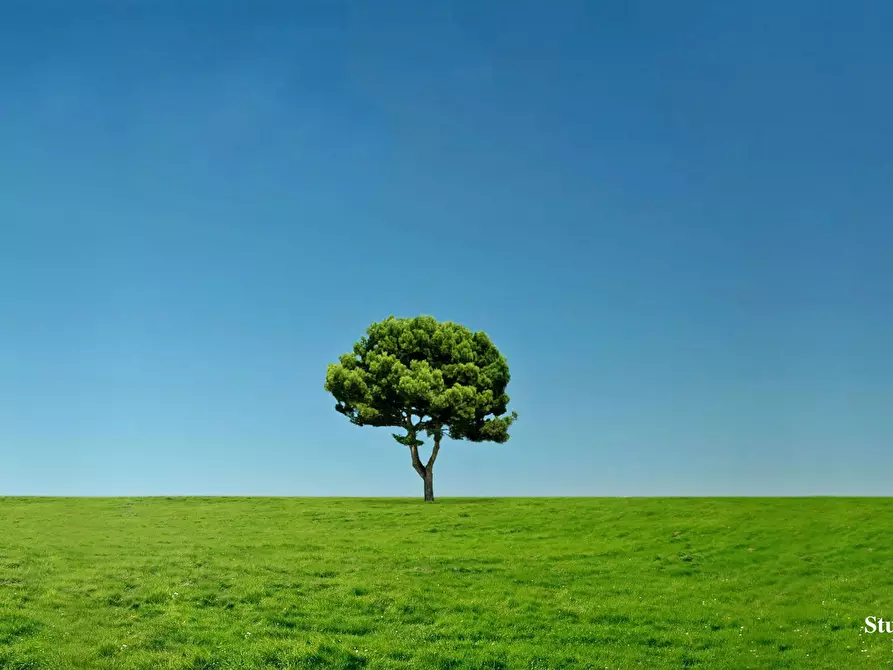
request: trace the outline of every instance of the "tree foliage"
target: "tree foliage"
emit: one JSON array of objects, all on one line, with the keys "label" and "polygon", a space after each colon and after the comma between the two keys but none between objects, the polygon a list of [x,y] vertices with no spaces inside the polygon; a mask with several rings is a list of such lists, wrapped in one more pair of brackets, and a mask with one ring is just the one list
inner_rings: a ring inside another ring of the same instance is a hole
[{"label": "tree foliage", "polygon": [[510,377],[507,361],[483,331],[473,332],[464,326],[450,322],[439,322],[432,317],[398,318],[392,316],[381,322],[372,324],[350,353],[342,355],[339,362],[328,366],[325,388],[337,399],[336,410],[360,426],[396,427],[405,429],[405,434],[394,434],[394,438],[401,444],[415,449],[423,443],[418,437],[424,433],[433,438],[437,450],[444,434],[454,439],[503,443],[509,439],[509,428],[518,416],[515,412],[508,413],[509,396],[505,393]]}]

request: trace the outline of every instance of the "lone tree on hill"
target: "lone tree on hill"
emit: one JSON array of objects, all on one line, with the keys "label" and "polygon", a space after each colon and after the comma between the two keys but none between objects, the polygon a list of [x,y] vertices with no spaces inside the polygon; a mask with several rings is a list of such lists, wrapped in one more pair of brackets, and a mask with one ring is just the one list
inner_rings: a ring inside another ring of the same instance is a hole
[{"label": "lone tree on hill", "polygon": [[[433,468],[444,436],[476,442],[490,441],[504,444],[509,438],[508,429],[517,418],[517,412],[507,413],[508,396],[506,390],[510,376],[507,362],[484,332],[474,332],[463,326],[450,322],[441,323],[428,315],[408,319],[392,317],[371,325],[350,353],[340,356],[340,362],[328,366],[325,388],[336,398],[335,409],[356,425],[401,428],[406,434],[393,434],[395,441],[409,448],[413,467],[424,481],[424,501],[433,501]],[[417,449],[425,443],[418,438],[424,434],[433,440],[432,453],[424,464]]]}]

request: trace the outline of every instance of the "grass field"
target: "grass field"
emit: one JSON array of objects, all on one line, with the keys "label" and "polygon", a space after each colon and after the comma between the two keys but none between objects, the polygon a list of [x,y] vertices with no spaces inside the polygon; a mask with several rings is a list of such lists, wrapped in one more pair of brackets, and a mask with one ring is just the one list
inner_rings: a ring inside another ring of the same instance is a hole
[{"label": "grass field", "polygon": [[869,615],[893,617],[892,501],[884,499],[443,499],[434,504],[402,499],[154,498],[84,499],[4,498],[0,504],[0,665],[5,670],[71,669],[434,668],[873,668],[893,666],[893,635],[862,633],[862,621]]}]

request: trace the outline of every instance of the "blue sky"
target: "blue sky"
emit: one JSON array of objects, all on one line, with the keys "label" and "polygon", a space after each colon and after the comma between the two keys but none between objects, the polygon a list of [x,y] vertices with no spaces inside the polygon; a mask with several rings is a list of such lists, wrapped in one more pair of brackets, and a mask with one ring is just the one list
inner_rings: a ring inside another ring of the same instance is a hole
[{"label": "blue sky", "polygon": [[0,493],[13,494],[421,495],[422,483],[387,431],[349,426],[322,388],[326,368],[376,319],[425,313],[487,331],[510,361],[512,405],[521,417],[507,445],[445,444],[435,475],[437,495],[534,495],[893,494],[893,41],[893,4],[886,2],[380,2],[118,2],[4,2],[0,20]]}]

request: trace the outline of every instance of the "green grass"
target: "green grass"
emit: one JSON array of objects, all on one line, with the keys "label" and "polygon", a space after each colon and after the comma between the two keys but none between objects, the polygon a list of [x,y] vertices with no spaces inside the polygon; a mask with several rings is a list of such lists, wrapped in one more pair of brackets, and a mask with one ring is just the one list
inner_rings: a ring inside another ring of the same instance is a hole
[{"label": "green grass", "polygon": [[873,668],[893,666],[893,635],[862,634],[862,621],[869,615],[893,617],[891,499],[443,499],[432,505],[402,499],[153,498],[86,499],[0,498],[0,666],[5,670],[73,669],[432,668],[524,669],[595,668]]}]

